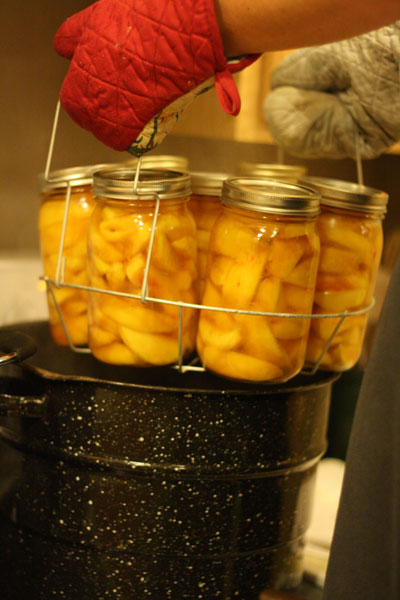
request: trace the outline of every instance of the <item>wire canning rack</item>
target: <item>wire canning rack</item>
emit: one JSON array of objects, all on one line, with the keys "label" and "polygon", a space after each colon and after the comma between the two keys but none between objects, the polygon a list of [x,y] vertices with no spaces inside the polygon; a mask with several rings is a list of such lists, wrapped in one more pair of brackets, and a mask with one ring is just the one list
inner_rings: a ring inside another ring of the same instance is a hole
[{"label": "wire canning rack", "polygon": [[[315,365],[311,369],[304,368],[302,374],[314,375],[318,369],[323,359],[345,318],[352,316],[362,315],[370,311],[376,302],[373,298],[369,305],[359,310],[325,314],[308,314],[276,313],[225,308],[199,304],[194,304],[153,297],[148,295],[148,276],[160,205],[160,198],[155,193],[155,209],[147,257],[144,269],[144,277],[140,295],[131,294],[70,283],[64,281],[67,257],[63,256],[64,250],[64,243],[69,211],[71,192],[71,185],[70,181],[65,181],[66,187],[65,207],[59,246],[55,279],[51,279],[45,275],[39,278],[45,282],[50,293],[66,335],[70,349],[77,353],[91,353],[90,348],[75,346],[72,342],[67,326],[55,294],[55,289],[66,288],[72,288],[89,292],[95,292],[138,300],[144,304],[151,302],[177,306],[179,310],[179,345],[178,362],[170,367],[182,373],[190,371],[205,371],[205,368],[196,364],[197,358],[188,364],[184,364],[182,348],[182,314],[183,308],[200,309],[238,314],[299,319],[303,318],[314,319],[338,318],[338,322],[326,343]],[[60,102],[58,102],[56,108],[44,176],[46,182],[53,183],[49,175],[60,111]],[[356,159],[358,183],[363,184],[362,164],[359,149],[358,136],[356,133]],[[133,190],[139,196],[138,184],[141,164],[141,156],[137,164]],[[279,155],[283,163],[283,152],[278,148]]]}]

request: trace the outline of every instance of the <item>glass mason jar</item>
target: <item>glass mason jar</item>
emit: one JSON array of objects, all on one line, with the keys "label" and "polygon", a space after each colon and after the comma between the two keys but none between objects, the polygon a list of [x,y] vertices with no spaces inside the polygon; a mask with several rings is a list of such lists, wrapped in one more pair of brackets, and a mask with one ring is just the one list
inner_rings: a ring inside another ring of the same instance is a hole
[{"label": "glass mason jar", "polygon": [[300,178],[306,175],[307,171],[306,167],[298,165],[291,165],[276,163],[266,164],[262,163],[242,162],[237,167],[238,175],[249,177],[265,178],[269,180],[284,181],[282,182],[297,184]]},{"label": "glass mason jar", "polygon": [[[86,238],[89,220],[94,206],[92,191],[92,172],[100,167],[94,165],[64,169],[51,172],[46,180],[43,173],[38,176],[41,201],[38,220],[39,236],[44,273],[50,279],[55,280],[62,230],[68,181],[71,187],[70,203],[62,255],[66,260],[65,265],[64,282],[72,284],[87,285],[87,249]],[[85,345],[88,341],[87,301],[87,291],[67,287],[53,288],[54,294],[72,342],[76,345]],[[60,345],[68,345],[68,339],[50,291],[47,292],[48,299],[50,330],[54,341]]]},{"label": "glass mason jar", "polygon": [[[89,283],[92,288],[139,296],[135,298],[114,294],[90,291],[89,296],[89,346],[94,356],[102,362],[140,367],[169,365],[194,351],[198,309],[183,308],[181,323],[179,306],[152,300],[141,301],[146,266],[151,240],[153,241],[147,278],[147,297],[176,302],[197,303],[197,270],[196,225],[188,207],[191,188],[189,174],[174,171],[141,169],[136,192],[134,188],[135,169],[119,169],[114,171],[99,172],[94,175],[93,190],[96,202],[91,221],[88,236]],[[152,235],[157,195],[160,200],[159,211],[153,239]]]},{"label": "glass mason jar", "polygon": [[[314,314],[340,314],[364,309],[371,303],[383,246],[382,221],[385,215],[388,195],[382,191],[345,181],[314,177],[307,177],[300,180],[304,185],[311,186],[321,194],[321,213],[317,220],[317,229],[321,243],[321,255],[317,278],[315,298],[313,310]],[[361,354],[368,317],[368,313],[345,317],[322,359],[320,367],[330,370],[339,371],[348,370],[356,364]],[[312,319],[307,351],[306,361],[310,366],[318,363],[324,349],[340,320],[340,317]]]},{"label": "glass mason jar", "polygon": [[[223,183],[222,200],[223,210],[211,233],[208,267],[202,304],[206,306],[265,313],[311,314],[320,247],[315,225],[319,207],[319,194],[305,187],[250,178],[230,178]],[[260,315],[201,309],[197,340],[197,350],[204,367],[221,375],[245,381],[279,382],[288,380],[300,371],[304,362],[310,318]]]},{"label": "glass mason jar", "polygon": [[204,287],[204,283],[206,272],[210,233],[212,228],[222,209],[220,198],[224,180],[230,176],[226,173],[208,172],[190,172],[191,178],[192,195],[189,203],[189,207],[195,219],[197,228],[197,245],[198,253],[197,257],[198,271],[199,292],[201,297]]}]

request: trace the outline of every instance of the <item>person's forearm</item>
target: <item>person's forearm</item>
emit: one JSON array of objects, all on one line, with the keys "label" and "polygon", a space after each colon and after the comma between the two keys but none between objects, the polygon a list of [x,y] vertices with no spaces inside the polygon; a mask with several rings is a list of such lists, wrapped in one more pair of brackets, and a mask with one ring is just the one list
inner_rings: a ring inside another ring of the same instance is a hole
[{"label": "person's forearm", "polygon": [[400,0],[250,0],[214,0],[226,56],[232,57],[248,53],[262,52],[317,45],[355,36],[382,27],[400,19]]}]

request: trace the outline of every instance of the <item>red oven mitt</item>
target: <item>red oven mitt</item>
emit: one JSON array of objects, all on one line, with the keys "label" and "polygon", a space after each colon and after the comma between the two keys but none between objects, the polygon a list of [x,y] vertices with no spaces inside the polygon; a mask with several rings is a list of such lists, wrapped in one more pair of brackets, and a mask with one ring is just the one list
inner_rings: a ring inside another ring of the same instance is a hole
[{"label": "red oven mitt", "polygon": [[198,95],[214,85],[222,108],[229,114],[236,115],[240,109],[240,99],[232,74],[253,62],[259,55],[229,61],[225,58],[214,6],[214,0],[101,0],[67,19],[57,32],[54,43],[58,53],[72,61],[62,87],[60,98],[62,107],[82,127],[90,131],[103,143],[119,151],[127,150],[134,154],[139,155],[155,147],[172,127],[186,105]]}]

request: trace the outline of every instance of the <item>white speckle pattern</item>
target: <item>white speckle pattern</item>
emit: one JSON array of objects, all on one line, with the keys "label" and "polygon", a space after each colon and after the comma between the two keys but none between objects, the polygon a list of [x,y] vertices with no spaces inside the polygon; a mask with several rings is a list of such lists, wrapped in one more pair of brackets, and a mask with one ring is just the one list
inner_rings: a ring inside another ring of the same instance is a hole
[{"label": "white speckle pattern", "polygon": [[58,379],[47,381],[28,372],[25,385],[47,390],[49,408],[47,420],[0,419],[0,476],[2,480],[0,495],[0,573],[8,573],[2,580],[2,598],[9,600],[56,598],[91,600],[172,599],[255,600],[265,587],[296,586],[302,574],[301,558],[304,535],[309,522],[316,465],[325,448],[330,389],[329,379],[323,384],[291,393],[285,391],[241,393],[228,391],[194,390],[124,385],[100,380]]}]

